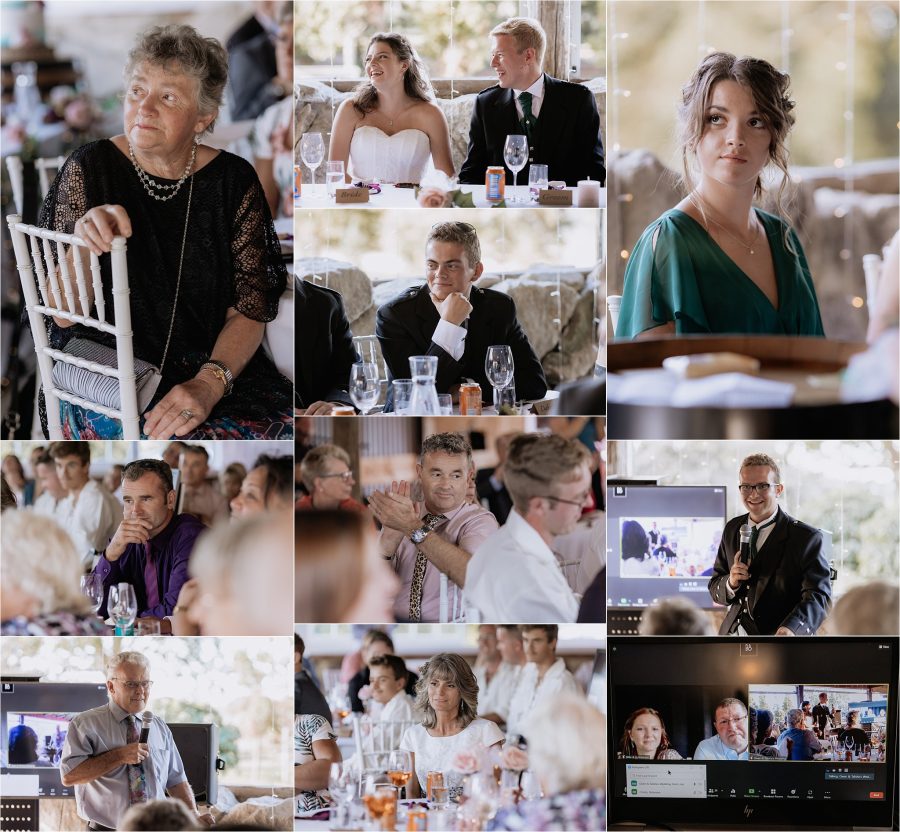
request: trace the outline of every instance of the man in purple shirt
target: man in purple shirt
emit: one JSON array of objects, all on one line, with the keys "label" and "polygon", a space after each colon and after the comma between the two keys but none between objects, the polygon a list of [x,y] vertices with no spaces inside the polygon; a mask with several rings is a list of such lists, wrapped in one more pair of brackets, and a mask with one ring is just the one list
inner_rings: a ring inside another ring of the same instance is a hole
[{"label": "man in purple shirt", "polygon": [[182,586],[188,578],[188,562],[197,539],[206,527],[192,515],[174,515],[176,497],[170,467],[161,460],[144,459],[129,463],[125,468],[122,479],[123,519],[94,571],[103,579],[104,601],[99,613],[107,616],[108,587],[124,581],[133,585],[137,599],[139,617],[160,619],[162,633],[171,632],[170,622],[165,618],[173,613]]},{"label": "man in purple shirt", "polygon": [[[461,592],[469,559],[480,543],[498,528],[498,521],[489,511],[466,500],[467,489],[474,476],[472,449],[463,436],[457,433],[443,433],[427,437],[423,443],[417,471],[424,503],[413,502],[410,485],[406,482],[393,483],[389,492],[375,492],[370,495],[370,508],[383,526],[380,541],[382,555],[389,560],[403,583],[394,608],[396,620],[431,622],[460,619],[462,614]],[[445,592],[441,589],[442,575],[446,575]]]}]

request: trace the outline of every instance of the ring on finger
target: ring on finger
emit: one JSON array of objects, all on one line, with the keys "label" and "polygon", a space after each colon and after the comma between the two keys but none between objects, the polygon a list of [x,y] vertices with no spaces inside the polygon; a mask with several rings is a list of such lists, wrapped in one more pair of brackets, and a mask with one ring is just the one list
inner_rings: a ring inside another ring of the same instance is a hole
[{"label": "ring on finger", "polygon": [[180,414],[186,421],[190,421],[195,417],[192,411],[188,409],[183,409]]}]

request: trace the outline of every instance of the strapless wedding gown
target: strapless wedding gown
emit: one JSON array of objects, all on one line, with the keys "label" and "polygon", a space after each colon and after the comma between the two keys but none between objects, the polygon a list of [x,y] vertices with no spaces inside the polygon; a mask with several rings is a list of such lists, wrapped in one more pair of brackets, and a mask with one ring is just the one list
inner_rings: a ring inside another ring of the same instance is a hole
[{"label": "strapless wedding gown", "polygon": [[419,183],[428,165],[431,155],[429,138],[423,131],[412,128],[404,129],[390,136],[379,128],[367,125],[356,128],[351,139],[349,167],[353,181],[378,182],[389,184],[404,183]]}]

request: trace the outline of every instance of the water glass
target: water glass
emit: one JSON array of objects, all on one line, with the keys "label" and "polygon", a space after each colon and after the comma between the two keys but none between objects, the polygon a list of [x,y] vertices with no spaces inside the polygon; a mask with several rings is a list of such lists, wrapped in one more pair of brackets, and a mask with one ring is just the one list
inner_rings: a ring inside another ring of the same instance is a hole
[{"label": "water glass", "polygon": [[349,393],[360,414],[364,415],[376,405],[380,392],[380,383],[378,377],[377,365],[371,362],[357,362],[352,365],[349,383]]},{"label": "water glass", "polygon": [[395,415],[406,415],[409,407],[413,383],[411,379],[397,379],[392,382],[393,394],[393,407]]},{"label": "water glass", "polygon": [[511,408],[517,412],[516,388],[514,384],[510,384],[505,387],[495,389],[495,405],[499,414],[502,408],[506,407]]},{"label": "water glass", "polygon": [[103,596],[103,584],[99,575],[92,573],[90,574],[81,576],[80,583],[81,593],[88,598],[92,611],[96,614],[102,604]]},{"label": "water glass", "polygon": [[532,164],[529,169],[529,190],[532,201],[536,201],[539,199],[540,191],[548,189],[548,166],[543,164]]},{"label": "water glass", "polygon": [[325,179],[328,196],[333,199],[336,197],[336,190],[345,184],[345,177],[344,162],[339,160],[334,160],[325,162]]},{"label": "water glass", "polygon": [[521,201],[515,197],[515,193],[517,186],[517,178],[518,172],[524,168],[528,159],[528,140],[526,135],[511,134],[506,137],[506,141],[504,147],[504,161],[514,176],[512,196],[508,201],[512,204],[517,204]]},{"label": "water glass", "polygon": [[451,416],[453,415],[452,396],[449,394],[438,394],[438,401],[441,415]]},{"label": "water glass", "polygon": [[135,635],[140,636],[157,636],[161,635],[161,626],[159,620],[148,618],[138,618],[135,623]]}]

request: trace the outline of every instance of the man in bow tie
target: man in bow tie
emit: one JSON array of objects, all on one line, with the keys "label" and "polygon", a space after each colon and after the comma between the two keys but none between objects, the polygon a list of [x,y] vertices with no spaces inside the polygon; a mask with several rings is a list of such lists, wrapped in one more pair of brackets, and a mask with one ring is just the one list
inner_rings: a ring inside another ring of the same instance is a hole
[{"label": "man in bow tie", "polygon": [[[594,96],[586,86],[556,79],[542,71],[546,36],[538,21],[528,17],[513,17],[492,29],[491,67],[497,74],[497,85],[481,91],[476,98],[471,120],[468,153],[459,175],[460,183],[480,184],[485,182],[485,171],[488,166],[503,166],[506,137],[511,134],[527,135],[530,150],[528,163],[518,177],[519,182],[527,182],[530,163],[547,164],[550,180],[564,180],[570,187],[586,177],[605,184],[604,154],[600,135],[600,117]],[[507,174],[507,184],[513,184],[512,176]]]},{"label": "man in bow tie", "polygon": [[[719,634],[754,635],[753,628],[761,635],[813,635],[826,617],[831,604],[831,572],[822,550],[823,537],[820,531],[787,515],[777,503],[785,490],[777,461],[765,454],[754,454],[744,459],[740,467],[738,488],[747,513],[731,519],[725,526],[708,588],[713,600],[729,607]],[[740,555],[740,530],[745,524],[749,526],[748,559]]]}]

